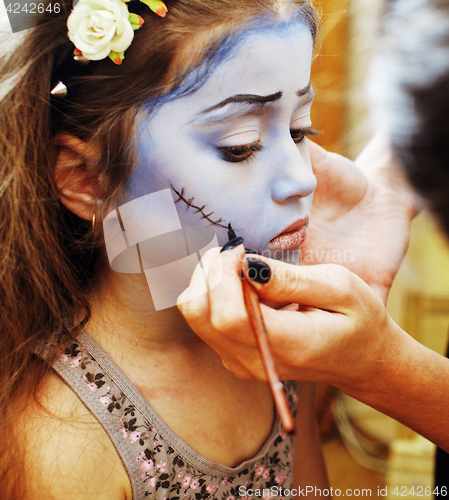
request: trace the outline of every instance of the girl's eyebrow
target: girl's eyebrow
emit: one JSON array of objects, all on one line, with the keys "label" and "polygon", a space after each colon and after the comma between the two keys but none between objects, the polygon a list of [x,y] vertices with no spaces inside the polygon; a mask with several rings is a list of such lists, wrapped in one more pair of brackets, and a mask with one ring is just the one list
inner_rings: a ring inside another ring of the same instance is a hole
[{"label": "girl's eyebrow", "polygon": [[256,95],[252,94],[238,94],[234,96],[229,97],[217,104],[208,108],[199,114],[205,114],[217,109],[221,108],[231,103],[244,103],[253,104],[255,103],[260,104],[264,104],[268,102],[273,102],[279,100],[282,96],[283,93],[280,91],[273,94],[265,96]]},{"label": "girl's eyebrow", "polygon": [[[257,104],[262,105],[266,103],[278,101],[282,97],[283,93],[281,90],[275,93],[265,96],[258,95],[252,94],[238,94],[225,99],[217,104],[210,107],[206,109],[199,113],[201,115],[206,114],[217,109],[219,109],[229,104],[234,103]],[[310,81],[307,86],[302,89],[297,90],[295,94],[299,97],[308,95],[309,98],[306,102],[313,100],[314,93],[310,83]]]}]

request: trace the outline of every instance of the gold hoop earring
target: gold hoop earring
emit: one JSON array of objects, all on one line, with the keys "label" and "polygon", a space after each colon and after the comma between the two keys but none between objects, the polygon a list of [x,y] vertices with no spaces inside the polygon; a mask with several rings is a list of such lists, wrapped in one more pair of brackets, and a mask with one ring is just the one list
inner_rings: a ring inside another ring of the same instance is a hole
[{"label": "gold hoop earring", "polygon": [[95,227],[95,218],[96,218],[95,214],[93,214],[92,219],[92,227],[93,231]]}]

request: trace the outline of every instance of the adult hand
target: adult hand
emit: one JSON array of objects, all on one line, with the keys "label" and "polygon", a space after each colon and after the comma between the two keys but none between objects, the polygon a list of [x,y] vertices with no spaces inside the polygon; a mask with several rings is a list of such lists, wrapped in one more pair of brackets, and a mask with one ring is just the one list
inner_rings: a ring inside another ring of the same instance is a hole
[{"label": "adult hand", "polygon": [[[420,344],[398,327],[388,315],[381,300],[367,284],[353,273],[340,265],[295,266],[257,256],[259,260],[270,264],[271,277],[267,284],[253,283],[259,296],[267,301],[288,302],[290,306],[277,310],[261,303],[261,308],[279,373],[282,379],[325,381],[354,397],[395,418],[428,438],[449,452],[449,406],[446,396],[449,389],[449,360]],[[244,303],[239,269],[247,269],[241,261],[255,256],[245,256],[243,246],[217,255],[217,249],[210,250],[203,259],[205,269],[197,266],[188,289],[180,297],[178,307],[194,331],[219,353],[225,365],[241,378],[266,378]],[[210,285],[209,293],[202,293],[204,286],[203,273],[206,269]],[[253,276],[254,269],[246,275]]]},{"label": "adult hand", "polygon": [[[312,266],[295,266],[258,256],[258,260],[268,263],[271,270],[271,279],[266,286],[252,281],[260,298],[268,302],[285,302],[293,305],[278,310],[262,303],[261,308],[273,348],[277,366],[282,379],[324,381],[343,389],[364,386],[364,381],[371,383],[373,376],[378,376],[386,353],[381,352],[386,343],[391,345],[392,331],[401,331],[388,315],[381,300],[363,280],[342,266],[331,264]],[[243,298],[239,269],[245,270],[243,246],[224,252],[217,257],[216,251],[207,252],[204,260],[210,284],[214,284],[207,295],[198,292],[203,286],[203,269],[198,266],[192,278],[189,288],[181,295],[178,306],[191,328],[221,356],[226,366],[241,378],[253,377],[264,380],[265,374],[249,322]]]},{"label": "adult hand", "polygon": [[361,277],[386,302],[389,290],[407,249],[409,240],[410,222],[418,210],[418,200],[395,161],[384,135],[377,134],[355,163],[339,155],[329,152],[309,141],[309,148],[313,168],[318,184],[314,195],[311,220],[306,241],[302,247],[301,262],[307,265],[323,263],[337,263],[343,265]]}]

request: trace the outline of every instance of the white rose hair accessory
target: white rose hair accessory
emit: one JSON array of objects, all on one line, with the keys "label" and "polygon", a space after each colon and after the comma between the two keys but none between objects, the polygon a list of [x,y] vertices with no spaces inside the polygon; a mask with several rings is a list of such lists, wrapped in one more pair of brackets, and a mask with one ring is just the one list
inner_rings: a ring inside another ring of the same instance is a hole
[{"label": "white rose hair accessory", "polygon": [[[75,46],[74,55],[83,57],[89,60],[101,60],[108,57],[116,64],[121,64],[124,58],[124,51],[130,46],[134,36],[134,31],[141,27],[144,21],[139,15],[129,12],[125,2],[131,0],[80,0],[73,9],[67,20],[68,36]],[[168,9],[161,0],[140,0],[154,12],[164,18]]]}]

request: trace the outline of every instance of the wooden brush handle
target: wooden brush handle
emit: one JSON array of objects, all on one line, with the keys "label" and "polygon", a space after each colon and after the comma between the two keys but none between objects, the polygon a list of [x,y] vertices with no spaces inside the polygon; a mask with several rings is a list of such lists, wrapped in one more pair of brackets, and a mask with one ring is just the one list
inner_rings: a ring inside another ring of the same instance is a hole
[{"label": "wooden brush handle", "polygon": [[283,385],[279,378],[273,358],[268,336],[261,311],[258,296],[255,290],[246,278],[242,278],[242,283],[245,302],[252,328],[255,335],[263,363],[276,406],[282,425],[287,432],[293,433],[295,430],[295,424],[288,404]]}]

